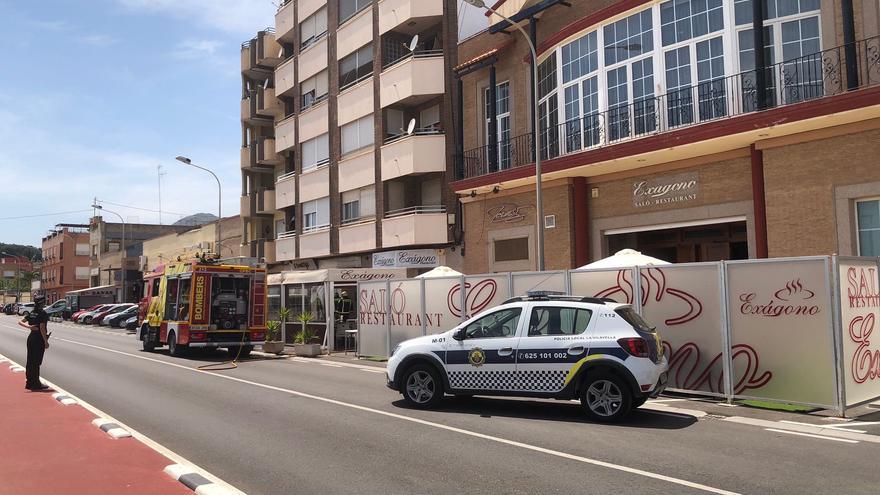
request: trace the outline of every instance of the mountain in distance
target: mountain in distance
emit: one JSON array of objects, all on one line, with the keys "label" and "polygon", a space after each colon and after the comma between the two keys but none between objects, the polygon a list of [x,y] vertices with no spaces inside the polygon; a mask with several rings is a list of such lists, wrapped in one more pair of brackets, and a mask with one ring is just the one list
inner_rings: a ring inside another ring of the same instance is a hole
[{"label": "mountain in distance", "polygon": [[198,226],[206,224],[211,223],[217,220],[217,216],[209,213],[198,213],[182,218],[174,223],[173,225],[193,226]]}]

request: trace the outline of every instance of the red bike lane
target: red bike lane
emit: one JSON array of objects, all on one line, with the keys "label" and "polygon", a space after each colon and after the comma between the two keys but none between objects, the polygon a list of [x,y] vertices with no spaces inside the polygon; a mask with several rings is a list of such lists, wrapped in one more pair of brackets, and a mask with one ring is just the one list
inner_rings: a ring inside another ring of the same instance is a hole
[{"label": "red bike lane", "polygon": [[24,373],[11,373],[8,362],[0,363],[0,469],[0,495],[87,494],[193,494],[190,490],[163,472],[164,467],[175,463],[133,438],[114,439],[90,423],[96,416],[79,405],[65,406],[53,399],[51,392],[29,392],[24,389]]}]

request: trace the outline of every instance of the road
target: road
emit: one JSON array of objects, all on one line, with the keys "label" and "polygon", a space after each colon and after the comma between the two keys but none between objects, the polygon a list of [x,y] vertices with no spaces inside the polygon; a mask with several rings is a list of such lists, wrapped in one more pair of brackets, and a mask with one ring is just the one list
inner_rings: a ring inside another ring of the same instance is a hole
[{"label": "road", "polygon": [[[880,444],[839,442],[766,431],[753,426],[676,414],[638,410],[622,425],[601,425],[585,420],[575,402],[483,398],[449,400],[441,410],[421,411],[406,408],[399,395],[384,387],[384,372],[306,360],[249,360],[234,370],[208,373],[195,368],[225,358],[225,352],[182,359],[170,358],[165,352],[145,353],[131,335],[51,324],[52,340],[42,369],[44,377],[251,495],[289,493],[469,493],[627,493],[642,494],[755,493],[876,493],[880,475],[876,466]],[[24,364],[26,336],[11,317],[0,316],[0,353]]]}]

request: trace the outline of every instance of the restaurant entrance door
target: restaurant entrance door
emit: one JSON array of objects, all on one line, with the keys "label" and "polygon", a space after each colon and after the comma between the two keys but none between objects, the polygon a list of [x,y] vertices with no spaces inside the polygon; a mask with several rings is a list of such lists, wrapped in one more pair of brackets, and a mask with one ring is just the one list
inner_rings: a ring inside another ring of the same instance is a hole
[{"label": "restaurant entrance door", "polygon": [[627,248],[634,249],[648,255],[673,263],[701,262],[726,260],[749,259],[746,221],[739,221],[669,228],[652,229],[648,227],[643,230],[622,233],[619,231],[606,233],[608,250],[609,255]]}]

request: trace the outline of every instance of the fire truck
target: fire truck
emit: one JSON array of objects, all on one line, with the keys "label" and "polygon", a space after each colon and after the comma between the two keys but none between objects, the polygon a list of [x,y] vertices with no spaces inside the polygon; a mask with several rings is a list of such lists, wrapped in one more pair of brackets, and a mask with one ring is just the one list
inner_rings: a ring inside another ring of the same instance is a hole
[{"label": "fire truck", "polygon": [[191,348],[226,348],[232,356],[247,357],[256,345],[264,342],[266,334],[267,282],[265,268],[221,263],[200,258],[189,261],[177,262],[160,266],[144,277],[144,296],[140,305],[140,321],[137,336],[142,342],[144,351],[152,352],[158,347],[167,345],[172,356],[182,356]]}]

